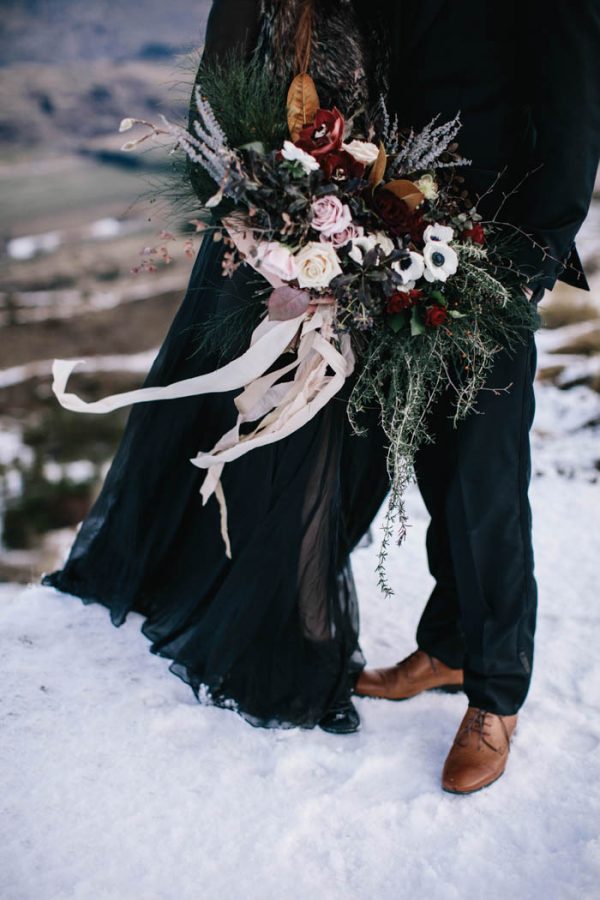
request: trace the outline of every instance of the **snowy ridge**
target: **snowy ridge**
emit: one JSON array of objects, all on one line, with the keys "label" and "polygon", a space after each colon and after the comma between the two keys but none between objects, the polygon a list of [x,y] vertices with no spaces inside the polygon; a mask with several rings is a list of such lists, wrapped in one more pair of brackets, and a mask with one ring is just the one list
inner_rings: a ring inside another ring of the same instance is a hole
[{"label": "snowy ridge", "polygon": [[[337,738],[321,732],[255,730],[231,712],[198,705],[188,688],[167,670],[168,662],[150,654],[136,614],[115,630],[105,609],[40,586],[0,586],[0,665],[4,690],[0,711],[0,896],[9,900],[296,900],[457,900],[478,895],[490,900],[592,900],[600,895],[600,684],[597,541],[599,500],[597,427],[585,427],[598,413],[598,395],[539,388],[532,495],[540,602],[534,679],[504,777],[489,790],[465,799],[440,792],[440,769],[466,705],[462,695],[427,694],[402,704],[358,700],[363,726],[357,735]],[[406,545],[392,553],[389,572],[397,593],[391,600],[379,595],[374,572],[377,542],[354,553],[354,569],[361,600],[363,647],[371,664],[392,664],[413,649],[414,629],[431,583],[425,564],[424,541],[427,516],[415,490],[408,499],[412,525]]]}]

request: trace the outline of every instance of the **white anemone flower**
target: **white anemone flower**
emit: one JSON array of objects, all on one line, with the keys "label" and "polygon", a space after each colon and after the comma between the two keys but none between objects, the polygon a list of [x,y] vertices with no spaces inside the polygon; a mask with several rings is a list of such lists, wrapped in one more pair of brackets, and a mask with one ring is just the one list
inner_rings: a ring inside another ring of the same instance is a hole
[{"label": "white anemone flower", "polygon": [[425,230],[423,237],[426,243],[432,241],[445,243],[449,243],[454,238],[454,230],[450,227],[437,224],[429,225]]},{"label": "white anemone flower", "polygon": [[432,282],[439,281],[446,282],[449,276],[453,275],[457,271],[458,265],[458,257],[455,251],[448,244],[434,240],[429,242],[425,245],[424,252],[425,268],[424,275],[427,281]]},{"label": "white anemone flower", "polygon": [[295,145],[291,141],[287,140],[283,144],[282,154],[283,158],[292,162],[298,162],[306,172],[317,171],[320,167],[318,161],[308,153]]},{"label": "white anemone flower", "polygon": [[425,267],[424,259],[422,255],[414,251],[409,251],[408,256],[402,258],[392,264],[392,268],[402,279],[403,286],[407,286],[411,282],[413,283],[423,276]]}]

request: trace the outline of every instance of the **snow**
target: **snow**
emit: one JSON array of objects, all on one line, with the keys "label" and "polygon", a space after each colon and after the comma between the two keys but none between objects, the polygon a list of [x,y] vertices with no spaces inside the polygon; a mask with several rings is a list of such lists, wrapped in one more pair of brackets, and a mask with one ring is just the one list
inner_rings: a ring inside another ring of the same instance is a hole
[{"label": "snow", "polygon": [[[90,373],[105,372],[126,372],[134,374],[146,374],[157,355],[158,347],[153,349],[133,354],[118,354],[93,356],[83,360],[78,372]],[[19,384],[31,378],[50,376],[52,371],[53,360],[48,359],[31,362],[0,370],[0,389]]]},{"label": "snow", "polygon": [[[466,798],[444,794],[439,787],[441,767],[465,708],[465,697],[429,693],[404,703],[358,700],[363,729],[354,736],[335,737],[318,730],[267,731],[253,728],[231,712],[197,704],[189,688],[167,670],[168,661],[150,654],[136,614],[118,630],[111,625],[106,610],[41,586],[0,586],[0,664],[3,689],[0,740],[0,896],[9,900],[299,900],[456,900],[483,895],[488,900],[589,900],[600,895],[600,683],[597,542],[600,489],[598,427],[585,425],[598,416],[598,397],[583,387],[567,393],[539,386],[532,493],[540,603],[534,679],[504,777],[490,789]],[[361,600],[363,647],[371,664],[392,664],[414,648],[414,629],[431,583],[425,564],[424,537],[428,517],[414,489],[408,497],[412,524],[406,545],[394,551],[389,570],[397,592],[392,599],[379,595],[374,572],[377,542],[354,553],[354,569]]]}]

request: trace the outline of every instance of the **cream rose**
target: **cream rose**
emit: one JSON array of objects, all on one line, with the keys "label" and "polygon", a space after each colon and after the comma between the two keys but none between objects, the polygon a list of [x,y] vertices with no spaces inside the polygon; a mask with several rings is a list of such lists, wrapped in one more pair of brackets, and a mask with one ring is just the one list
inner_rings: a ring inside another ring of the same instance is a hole
[{"label": "cream rose", "polygon": [[374,163],[379,154],[379,149],[375,144],[368,142],[355,139],[348,143],[344,143],[341,147],[345,150],[357,161],[367,165]]},{"label": "cream rose", "polygon": [[326,288],[334,278],[343,272],[335,249],[330,243],[316,242],[310,242],[297,253],[294,258],[297,270],[297,277],[298,283],[301,288],[315,289]]}]

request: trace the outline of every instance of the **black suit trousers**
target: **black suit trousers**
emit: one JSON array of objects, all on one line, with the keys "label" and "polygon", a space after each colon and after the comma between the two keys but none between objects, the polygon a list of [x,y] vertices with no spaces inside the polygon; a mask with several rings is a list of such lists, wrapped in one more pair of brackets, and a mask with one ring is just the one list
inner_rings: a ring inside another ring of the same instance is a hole
[{"label": "black suit trousers", "polygon": [[417,628],[418,647],[452,667],[465,667],[465,689],[470,705],[503,715],[515,714],[524,701],[530,685],[537,601],[528,488],[531,470],[529,435],[535,408],[533,384],[536,364],[534,336],[515,351],[502,350],[497,355],[474,411],[454,428],[450,395],[442,397],[434,408],[430,425],[435,442],[419,450],[416,461],[417,482],[431,518],[427,536],[428,565],[436,583]]}]

